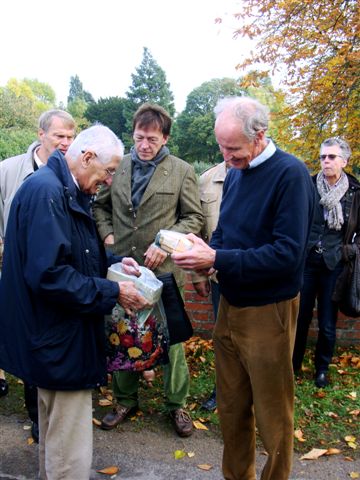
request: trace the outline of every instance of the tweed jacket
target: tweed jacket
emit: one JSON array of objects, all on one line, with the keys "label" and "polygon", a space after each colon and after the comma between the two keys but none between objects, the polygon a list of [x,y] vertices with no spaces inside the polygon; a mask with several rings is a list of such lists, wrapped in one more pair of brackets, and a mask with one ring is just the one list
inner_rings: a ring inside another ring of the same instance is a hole
[{"label": "tweed jacket", "polygon": [[0,237],[4,237],[6,227],[10,209],[11,203],[16,192],[26,177],[27,178],[34,170],[34,158],[33,156],[35,149],[41,144],[37,141],[36,141],[30,145],[26,153],[6,159],[0,162]]},{"label": "tweed jacket", "polygon": [[[203,216],[200,201],[197,180],[193,167],[184,161],[172,155],[168,155],[158,164],[139,205],[137,211],[134,210],[131,199],[131,179],[132,163],[130,155],[126,155],[113,178],[112,187],[105,187],[101,189],[93,205],[94,215],[101,238],[104,240],[107,235],[114,234],[114,242],[113,250],[115,254],[133,257],[142,266],[144,262],[144,254],[147,249],[154,241],[156,235],[160,229],[166,229],[184,233],[191,233],[198,234],[201,230],[203,223]],[[170,257],[153,273],[158,274],[173,272],[179,287],[183,286],[185,282],[185,276],[183,271],[173,263]]]},{"label": "tweed jacket", "polygon": [[224,161],[204,171],[199,178],[200,199],[204,217],[204,224],[202,230],[202,236],[205,241],[210,242],[212,234],[216,227],[218,221],[224,181],[226,176],[226,163]]}]

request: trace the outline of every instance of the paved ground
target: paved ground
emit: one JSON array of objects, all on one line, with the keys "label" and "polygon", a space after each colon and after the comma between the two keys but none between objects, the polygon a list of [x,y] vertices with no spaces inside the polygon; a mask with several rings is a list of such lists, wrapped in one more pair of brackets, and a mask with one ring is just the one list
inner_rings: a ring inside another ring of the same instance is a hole
[{"label": "paved ground", "polygon": [[[165,417],[160,415],[157,422],[148,424],[128,421],[114,431],[107,432],[94,428],[94,439],[93,480],[107,479],[126,480],[222,480],[220,466],[222,450],[222,442],[218,433],[198,430],[189,439],[181,439],[173,432]],[[29,431],[24,429],[29,425],[22,416],[13,414],[8,416],[0,415],[0,480],[35,480],[37,476],[37,454],[38,448],[36,444],[28,445]],[[351,472],[360,472],[360,459],[353,462],[344,460],[342,455],[321,458],[316,461],[304,461],[295,456],[291,480],[349,480]],[[113,465],[119,467],[118,475],[110,476],[95,471]],[[194,452],[194,456],[175,460],[174,450],[182,450],[186,452]],[[258,478],[266,457],[259,451],[257,456]],[[212,466],[210,471],[199,470],[199,464],[207,464]]]}]

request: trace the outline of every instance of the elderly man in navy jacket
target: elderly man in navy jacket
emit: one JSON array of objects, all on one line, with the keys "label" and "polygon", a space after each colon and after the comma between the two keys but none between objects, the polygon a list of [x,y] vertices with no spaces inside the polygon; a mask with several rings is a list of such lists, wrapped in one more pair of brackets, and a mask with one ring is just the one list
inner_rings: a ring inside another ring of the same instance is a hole
[{"label": "elderly man in navy jacket", "polygon": [[265,135],[268,125],[268,110],[257,101],[244,97],[221,100],[216,109],[215,135],[225,160],[232,166],[225,180],[219,221],[209,246],[199,238],[189,235],[195,246],[187,252],[171,255],[175,263],[184,268],[208,271],[213,268],[217,270],[221,296],[217,320],[213,334],[215,347],[218,409],[224,441],[223,472],[226,480],[255,480],[255,422],[268,455],[261,480],[287,480],[290,474],[293,442],[293,408],[294,396],[292,358],[300,289],[302,281],[306,249],[314,203],[314,189],[305,165],[294,157],[277,148]]},{"label": "elderly man in navy jacket", "polygon": [[106,279],[107,267],[117,261],[122,261],[128,273],[136,274],[139,265],[132,259],[107,255],[97,233],[90,209],[90,200],[101,184],[109,184],[123,154],[123,145],[111,130],[101,125],[96,125],[80,133],[64,155],[57,149],[50,157],[47,164],[28,178],[18,190],[12,203],[6,233],[4,259],[0,289],[0,367],[38,387],[40,442],[39,447],[40,479],[89,480],[92,457],[92,406],[91,389],[107,383],[105,352],[104,315],[110,313],[117,302],[129,313],[149,306],[131,282],[114,282]]}]

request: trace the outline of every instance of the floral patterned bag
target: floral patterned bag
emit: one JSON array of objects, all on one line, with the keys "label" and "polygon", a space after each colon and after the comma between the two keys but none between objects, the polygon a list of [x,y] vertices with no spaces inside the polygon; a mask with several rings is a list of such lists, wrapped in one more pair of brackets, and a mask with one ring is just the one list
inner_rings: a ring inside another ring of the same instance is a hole
[{"label": "floral patterned bag", "polygon": [[120,305],[116,305],[113,310],[111,315],[105,317],[105,328],[107,340],[106,348],[107,364],[108,372],[112,372],[121,370],[132,371],[141,371],[150,369],[160,364],[165,364],[169,362],[168,355],[169,337],[165,315],[161,299],[159,300],[151,310],[144,316],[144,312],[139,312],[130,318]]}]

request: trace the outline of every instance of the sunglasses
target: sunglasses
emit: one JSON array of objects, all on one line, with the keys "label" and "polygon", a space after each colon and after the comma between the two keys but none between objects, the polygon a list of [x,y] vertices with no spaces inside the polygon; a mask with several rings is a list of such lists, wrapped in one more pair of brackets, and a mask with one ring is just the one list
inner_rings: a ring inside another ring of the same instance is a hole
[{"label": "sunglasses", "polygon": [[344,158],[342,156],[335,154],[323,154],[319,156],[319,159],[322,161],[326,159],[327,157],[331,160],[335,160],[336,157]]}]

